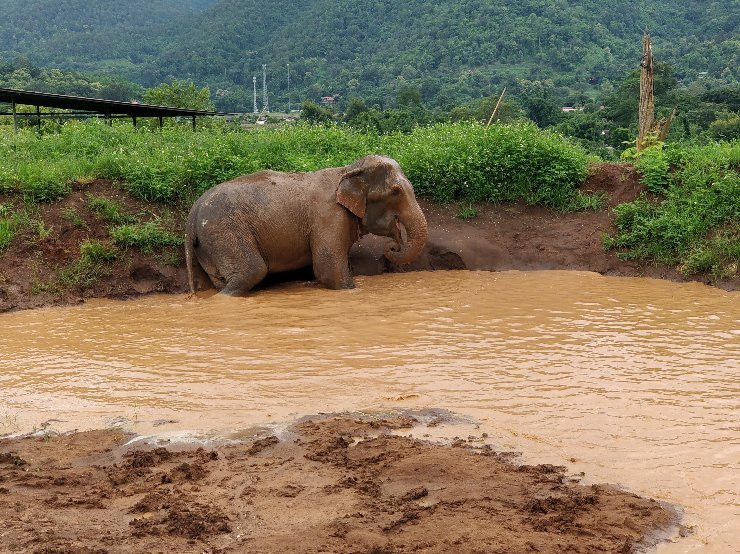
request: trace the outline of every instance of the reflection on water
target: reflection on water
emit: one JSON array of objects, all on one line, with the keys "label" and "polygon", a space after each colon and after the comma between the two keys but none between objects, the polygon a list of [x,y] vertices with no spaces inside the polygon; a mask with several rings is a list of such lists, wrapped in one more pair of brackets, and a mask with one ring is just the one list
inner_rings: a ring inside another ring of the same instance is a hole
[{"label": "reflection on water", "polygon": [[[53,418],[53,429],[101,427],[119,420],[138,432],[180,429],[226,430],[318,412],[399,407],[438,407],[477,417],[498,447],[522,450],[529,460],[563,463],[593,479],[621,483],[634,491],[684,505],[688,523],[698,527],[694,536],[660,548],[665,552],[705,551],[728,552],[738,544],[740,433],[740,296],[696,284],[678,284],[639,278],[608,278],[581,272],[488,273],[436,272],[359,278],[356,290],[333,292],[311,285],[291,284],[256,293],[244,299],[161,296],[126,302],[98,301],[79,307],[0,315],[0,430],[28,430]],[[179,423],[156,428],[157,420],[175,420]]]}]

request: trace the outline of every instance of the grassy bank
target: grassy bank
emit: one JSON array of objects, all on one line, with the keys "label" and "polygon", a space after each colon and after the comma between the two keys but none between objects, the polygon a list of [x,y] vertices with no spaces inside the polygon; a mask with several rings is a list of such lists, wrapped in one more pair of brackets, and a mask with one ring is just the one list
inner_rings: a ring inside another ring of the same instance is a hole
[{"label": "grassy bank", "polygon": [[574,190],[586,175],[587,157],[584,151],[558,135],[541,131],[532,125],[495,126],[487,130],[476,124],[443,124],[417,129],[410,134],[381,135],[356,131],[343,127],[317,127],[305,125],[247,132],[212,130],[192,131],[186,128],[166,128],[162,131],[138,130],[129,125],[108,127],[98,122],[80,123],[70,122],[58,133],[38,137],[32,130],[0,136],[0,191],[18,191],[31,201],[48,201],[67,195],[73,182],[105,177],[121,181],[129,192],[142,199],[169,203],[191,200],[213,185],[236,176],[264,169],[287,171],[308,171],[347,164],[367,153],[382,153],[398,159],[420,195],[440,200],[496,201],[521,199],[562,209],[578,208],[578,202],[583,200]]},{"label": "grassy bank", "polygon": [[643,174],[643,181],[647,190],[657,196],[651,199],[646,196],[633,202],[620,205],[615,209],[618,234],[605,238],[605,247],[620,249],[619,256],[623,259],[638,259],[678,266],[685,275],[707,271],[716,277],[730,277],[738,275],[740,262],[740,141],[702,146],[686,146],[679,144],[652,147],[637,159],[636,164]]}]

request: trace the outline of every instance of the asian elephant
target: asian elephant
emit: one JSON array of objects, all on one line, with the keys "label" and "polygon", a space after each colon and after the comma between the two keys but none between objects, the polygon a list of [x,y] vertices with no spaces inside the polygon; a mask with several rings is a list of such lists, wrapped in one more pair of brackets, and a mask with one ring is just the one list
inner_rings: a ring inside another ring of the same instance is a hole
[{"label": "asian elephant", "polygon": [[[190,292],[195,292],[194,272],[205,271],[213,285],[223,293],[236,296],[244,295],[268,274],[312,266],[317,280],[330,289],[353,288],[353,279],[349,265],[349,250],[364,233],[392,237],[384,253],[386,258],[396,264],[409,263],[419,256],[427,239],[426,219],[415,198],[413,187],[395,160],[380,155],[368,155],[345,167],[331,168],[308,173],[287,173],[263,171],[234,179],[211,188],[196,201],[189,213],[185,245]],[[402,226],[407,234],[404,241]]]}]

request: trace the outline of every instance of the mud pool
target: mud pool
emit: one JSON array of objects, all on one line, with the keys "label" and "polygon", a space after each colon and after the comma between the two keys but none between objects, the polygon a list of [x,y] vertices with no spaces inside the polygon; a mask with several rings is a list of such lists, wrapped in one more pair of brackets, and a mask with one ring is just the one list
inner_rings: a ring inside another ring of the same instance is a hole
[{"label": "mud pool", "polygon": [[[219,437],[245,436],[261,425],[280,426],[307,413],[440,407],[476,420],[494,448],[523,452],[523,460],[567,465],[571,472],[584,472],[589,480],[618,483],[635,492],[673,503],[685,510],[684,524],[694,528],[690,535],[659,547],[658,552],[730,552],[740,544],[740,424],[740,295],[703,286],[636,278],[611,278],[589,273],[555,272],[444,272],[398,274],[359,278],[355,290],[334,292],[309,284],[288,284],[261,291],[243,299],[160,296],[125,302],[93,301],[83,306],[10,313],[0,317],[0,434],[45,430],[59,431],[117,426],[140,433],[182,438],[187,431]],[[464,425],[438,431],[465,436]]]}]

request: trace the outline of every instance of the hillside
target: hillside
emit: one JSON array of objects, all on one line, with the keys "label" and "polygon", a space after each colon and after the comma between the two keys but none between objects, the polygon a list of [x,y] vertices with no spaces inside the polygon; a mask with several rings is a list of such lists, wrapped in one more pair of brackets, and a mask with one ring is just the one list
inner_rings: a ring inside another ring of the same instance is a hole
[{"label": "hillside", "polygon": [[472,98],[491,94],[506,84],[515,86],[518,79],[551,79],[564,102],[577,102],[622,78],[638,61],[641,32],[647,28],[653,33],[656,57],[673,65],[680,81],[691,82],[707,71],[706,79],[721,83],[738,82],[740,62],[738,31],[740,0],[696,2],[659,0],[646,5],[627,7],[603,0],[570,1],[564,0],[524,0],[516,4],[502,1],[475,0],[428,2],[417,0],[401,3],[386,0],[319,0],[258,2],[251,0],[128,0],[115,3],[91,2],[84,0],[6,0],[5,13],[11,15],[0,21],[0,52],[8,59],[22,55],[34,64],[80,70],[112,72],[149,86],[176,76],[212,86],[219,107],[229,109],[251,108],[251,77],[260,73],[262,63],[268,64],[272,106],[281,107],[287,102],[287,63],[291,64],[291,84],[294,100],[336,93],[345,99],[352,95],[362,96],[372,104],[389,105],[402,87],[418,87],[426,103],[448,107]]}]

